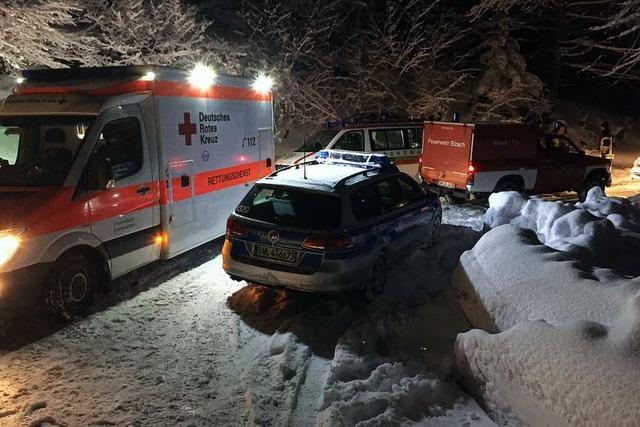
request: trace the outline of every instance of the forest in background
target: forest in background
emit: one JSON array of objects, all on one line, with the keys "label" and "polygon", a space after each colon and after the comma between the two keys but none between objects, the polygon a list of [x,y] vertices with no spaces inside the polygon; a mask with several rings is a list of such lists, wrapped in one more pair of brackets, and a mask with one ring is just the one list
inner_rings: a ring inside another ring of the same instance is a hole
[{"label": "forest in background", "polygon": [[562,98],[583,101],[635,117],[640,73],[640,0],[537,0],[420,1],[416,0],[297,0],[284,2],[271,0],[82,0],[0,0],[0,74],[14,74],[24,67],[61,67],[152,63],[188,67],[199,61],[211,65],[220,72],[251,77],[264,70],[276,80],[276,119],[280,132],[296,126],[320,123],[325,120],[367,115],[425,118],[447,118],[455,110],[466,120],[523,120],[535,122],[549,120]]}]

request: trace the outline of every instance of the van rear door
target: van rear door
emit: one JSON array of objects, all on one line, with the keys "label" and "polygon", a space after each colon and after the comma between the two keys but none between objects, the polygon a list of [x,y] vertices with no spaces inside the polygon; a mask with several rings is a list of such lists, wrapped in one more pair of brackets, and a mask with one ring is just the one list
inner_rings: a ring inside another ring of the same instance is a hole
[{"label": "van rear door", "polygon": [[273,138],[273,128],[258,128],[258,138],[259,158],[262,163],[262,166],[260,170],[260,178],[267,176],[272,172],[274,167],[273,162],[275,158],[275,148]]},{"label": "van rear door", "polygon": [[456,189],[466,191],[467,175],[471,154],[474,126],[465,124],[424,122],[424,140],[422,152],[422,159],[421,176],[424,183],[450,189]]}]

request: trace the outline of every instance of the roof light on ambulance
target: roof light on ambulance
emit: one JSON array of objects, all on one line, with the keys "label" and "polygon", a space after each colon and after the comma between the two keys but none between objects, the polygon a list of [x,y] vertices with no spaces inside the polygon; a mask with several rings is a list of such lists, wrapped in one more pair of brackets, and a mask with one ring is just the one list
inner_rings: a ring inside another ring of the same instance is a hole
[{"label": "roof light on ambulance", "polygon": [[270,92],[274,84],[274,79],[264,73],[260,73],[253,82],[252,86],[255,91],[262,94],[265,94]]},{"label": "roof light on ambulance", "polygon": [[140,78],[140,80],[145,81],[154,81],[156,77],[156,75],[154,72],[150,71]]},{"label": "roof light on ambulance", "polygon": [[190,84],[200,89],[207,89],[212,86],[216,77],[216,73],[212,68],[207,66],[203,64],[196,64],[194,68],[191,71],[188,80]]}]

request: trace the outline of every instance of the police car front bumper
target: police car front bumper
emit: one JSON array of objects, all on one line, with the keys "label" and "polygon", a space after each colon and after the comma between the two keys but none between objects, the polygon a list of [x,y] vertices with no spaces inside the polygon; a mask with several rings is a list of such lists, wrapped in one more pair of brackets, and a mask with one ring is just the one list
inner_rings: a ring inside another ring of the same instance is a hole
[{"label": "police car front bumper", "polygon": [[281,271],[250,264],[234,259],[231,255],[232,243],[226,240],[222,251],[223,259],[223,267],[226,273],[233,278],[257,284],[276,287],[282,287],[305,292],[332,293],[363,289],[369,277],[370,263],[367,257],[359,257],[342,260],[324,260],[316,272],[309,274],[303,274],[287,271]]}]

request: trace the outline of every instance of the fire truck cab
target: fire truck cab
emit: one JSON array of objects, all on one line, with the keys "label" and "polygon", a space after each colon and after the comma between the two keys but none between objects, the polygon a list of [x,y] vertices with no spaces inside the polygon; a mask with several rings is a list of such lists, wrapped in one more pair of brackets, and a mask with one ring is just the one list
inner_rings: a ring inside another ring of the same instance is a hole
[{"label": "fire truck cab", "polygon": [[0,290],[17,287],[26,280],[38,280],[45,284],[46,301],[55,313],[68,318],[86,309],[100,285],[153,261],[170,258],[224,234],[226,219],[254,182],[270,173],[274,156],[271,90],[263,84],[257,87],[246,79],[217,75],[202,65],[191,71],[155,66],[135,66],[24,71],[14,92],[0,106]]}]

